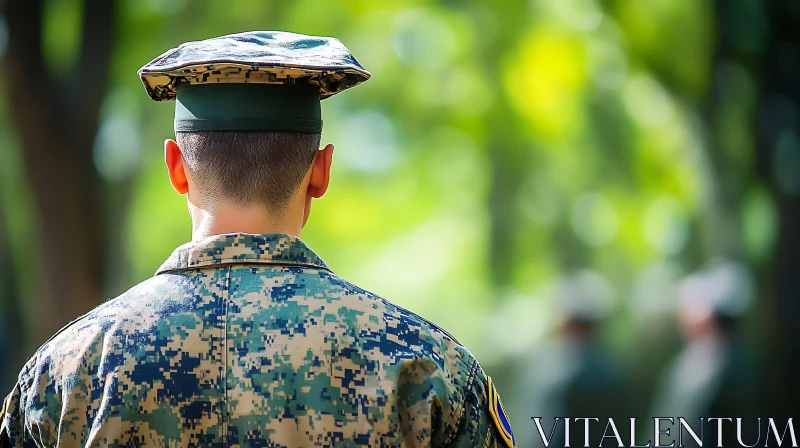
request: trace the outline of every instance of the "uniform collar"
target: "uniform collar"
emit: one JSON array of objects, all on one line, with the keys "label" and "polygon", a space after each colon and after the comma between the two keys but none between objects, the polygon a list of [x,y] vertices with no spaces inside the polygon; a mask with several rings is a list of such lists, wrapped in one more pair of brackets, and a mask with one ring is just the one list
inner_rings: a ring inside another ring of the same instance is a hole
[{"label": "uniform collar", "polygon": [[222,235],[216,235],[200,240],[187,243],[177,248],[158,270],[155,275],[170,271],[182,270],[229,264],[246,263],[292,265],[330,270],[320,257],[298,238],[287,234],[259,234],[233,233]]}]

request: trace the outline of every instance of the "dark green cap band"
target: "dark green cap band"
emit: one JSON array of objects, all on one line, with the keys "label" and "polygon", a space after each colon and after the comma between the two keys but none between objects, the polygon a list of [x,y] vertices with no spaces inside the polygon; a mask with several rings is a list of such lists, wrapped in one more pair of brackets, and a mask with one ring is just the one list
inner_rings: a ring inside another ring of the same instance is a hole
[{"label": "dark green cap band", "polygon": [[178,87],[174,126],[176,132],[186,131],[288,131],[310,133],[318,133],[322,131],[322,125],[319,88],[314,85],[290,85],[243,83],[232,84],[217,83],[213,84],[185,85]]}]

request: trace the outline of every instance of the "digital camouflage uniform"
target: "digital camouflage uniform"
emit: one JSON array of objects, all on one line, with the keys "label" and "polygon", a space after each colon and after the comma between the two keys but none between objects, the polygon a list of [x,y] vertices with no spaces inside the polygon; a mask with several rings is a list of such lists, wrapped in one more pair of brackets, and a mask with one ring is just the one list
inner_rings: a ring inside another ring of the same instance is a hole
[{"label": "digital camouflage uniform", "polygon": [[[177,249],[153,277],[69,324],[38,350],[23,369],[1,412],[0,446],[260,446],[283,447],[324,446],[513,446],[513,436],[495,388],[474,357],[445,331],[425,319],[353,285],[335,275],[315,253],[296,237],[280,234],[228,234],[191,242]],[[369,75],[338,40],[277,32],[249,32],[184,44],[161,55],[138,71],[149,95],[155,100],[181,99],[181,89],[201,84],[272,84],[318,88],[321,100],[367,80]],[[311,128],[322,123],[299,116],[286,120],[274,115],[247,117],[249,125],[310,123]],[[209,122],[237,126],[236,120],[220,115]],[[187,117],[191,126],[210,117]],[[314,103],[301,113],[316,113]]]},{"label": "digital camouflage uniform", "polygon": [[475,358],[450,335],[429,321],[339,278],[299,239],[286,235],[231,234],[213,237],[178,248],[154,276],[68,325],[37,351],[23,369],[16,387],[7,399],[2,429],[14,447],[33,446],[356,446],[496,446],[498,437],[489,412],[488,380]]}]

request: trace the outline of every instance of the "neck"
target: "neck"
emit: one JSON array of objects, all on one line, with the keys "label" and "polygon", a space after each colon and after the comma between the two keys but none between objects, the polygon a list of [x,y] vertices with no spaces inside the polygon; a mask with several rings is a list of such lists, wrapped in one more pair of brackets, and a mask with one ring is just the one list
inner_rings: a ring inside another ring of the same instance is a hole
[{"label": "neck", "polygon": [[192,240],[198,240],[211,236],[232,233],[267,234],[278,233],[299,236],[302,226],[303,212],[297,213],[292,206],[281,216],[277,216],[265,207],[251,206],[240,206],[229,204],[216,204],[212,207],[197,207],[190,203],[190,212],[192,220]]}]

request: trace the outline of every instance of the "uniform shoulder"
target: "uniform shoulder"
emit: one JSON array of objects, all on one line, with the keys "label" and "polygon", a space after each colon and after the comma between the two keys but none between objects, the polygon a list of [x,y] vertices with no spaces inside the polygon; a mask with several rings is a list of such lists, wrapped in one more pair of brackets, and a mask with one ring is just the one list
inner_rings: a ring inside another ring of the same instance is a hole
[{"label": "uniform shoulder", "polygon": [[341,294],[352,299],[345,302],[345,306],[364,310],[382,324],[371,329],[359,329],[364,338],[373,341],[367,345],[377,347],[384,358],[395,364],[428,362],[437,367],[438,371],[445,375],[452,393],[456,396],[460,396],[465,388],[469,388],[481,371],[481,367],[472,353],[444,328],[409,310],[333,274],[328,274],[334,289],[329,292],[336,295]]},{"label": "uniform shoulder", "polygon": [[[153,302],[166,303],[170,295],[178,295],[179,284],[166,276],[157,276],[143,281],[116,297],[105,301],[86,313],[69,322],[41,345],[26,363],[19,375],[20,385],[24,387],[38,371],[49,370],[51,377],[59,373],[69,374],[69,369],[77,368],[82,358],[91,355],[102,348],[104,336],[111,331],[134,321],[133,316],[141,324],[153,319],[152,306]],[[151,310],[150,314],[145,313],[146,308]]]},{"label": "uniform shoulder", "polygon": [[[400,369],[398,382],[403,385],[402,394],[405,407],[401,412],[407,412],[411,420],[433,417],[427,413],[432,409],[440,409],[437,414],[439,431],[431,435],[433,445],[474,446],[503,446],[498,428],[504,428],[505,440],[513,442],[509,426],[500,426],[502,411],[492,382],[475,357],[448,332],[429,320],[392,302],[338,277],[331,275],[331,293],[349,295],[356,299],[347,303],[347,307],[361,303],[380,311],[386,323],[385,334],[380,334],[382,354]],[[441,394],[437,405],[430,402],[434,390]]]},{"label": "uniform shoulder", "polygon": [[355,295],[360,296],[360,301],[369,305],[374,309],[379,310],[387,316],[392,316],[406,320],[415,323],[432,334],[439,337],[445,338],[455,344],[456,346],[463,347],[459,341],[450,333],[442,327],[426,318],[403,307],[393,302],[354,284],[332,273],[327,273],[329,282],[334,285],[338,286],[346,295]]}]

